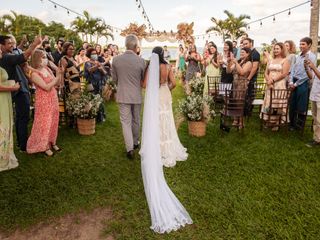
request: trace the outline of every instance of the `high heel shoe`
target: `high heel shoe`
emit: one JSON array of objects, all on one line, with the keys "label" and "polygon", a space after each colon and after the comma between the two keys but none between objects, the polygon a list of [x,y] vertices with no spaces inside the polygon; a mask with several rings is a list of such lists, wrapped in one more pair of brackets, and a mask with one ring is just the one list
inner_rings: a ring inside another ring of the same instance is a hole
[{"label": "high heel shoe", "polygon": [[58,152],[62,150],[62,149],[57,146],[58,145],[54,145],[52,146],[53,150],[54,150]]},{"label": "high heel shoe", "polygon": [[44,154],[49,157],[52,157],[54,153],[53,154],[52,150],[49,149],[45,151]]}]

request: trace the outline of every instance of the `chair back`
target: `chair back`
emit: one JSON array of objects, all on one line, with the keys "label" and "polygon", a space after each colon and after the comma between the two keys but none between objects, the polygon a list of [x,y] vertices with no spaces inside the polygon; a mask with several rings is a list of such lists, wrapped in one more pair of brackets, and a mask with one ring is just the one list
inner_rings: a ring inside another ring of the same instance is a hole
[{"label": "chair back", "polygon": [[288,110],[288,107],[290,99],[291,94],[291,90],[287,89],[270,89],[267,91],[270,91],[270,99],[269,114],[273,114],[282,115],[287,114]]},{"label": "chair back", "polygon": [[244,111],[246,95],[246,89],[236,89],[238,90],[230,89],[231,90],[225,89],[223,110],[222,111],[223,115],[233,117],[243,117],[244,115]]}]

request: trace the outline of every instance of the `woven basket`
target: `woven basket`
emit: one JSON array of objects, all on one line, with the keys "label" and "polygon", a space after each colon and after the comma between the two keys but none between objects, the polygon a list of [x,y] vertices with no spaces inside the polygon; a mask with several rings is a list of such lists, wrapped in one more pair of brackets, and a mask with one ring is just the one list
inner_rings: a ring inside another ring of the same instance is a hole
[{"label": "woven basket", "polygon": [[77,118],[77,121],[78,131],[80,135],[93,135],[95,132],[95,126],[96,124],[95,119],[83,119]]},{"label": "woven basket", "polygon": [[206,123],[202,121],[188,121],[188,126],[189,134],[193,136],[200,137],[205,136],[206,134]]}]

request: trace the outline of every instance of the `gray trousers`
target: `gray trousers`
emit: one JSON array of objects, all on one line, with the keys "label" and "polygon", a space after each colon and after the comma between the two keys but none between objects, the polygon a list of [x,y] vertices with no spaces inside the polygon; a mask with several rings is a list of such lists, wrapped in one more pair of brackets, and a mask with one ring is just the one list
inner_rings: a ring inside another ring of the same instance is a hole
[{"label": "gray trousers", "polygon": [[119,103],[120,119],[122,127],[123,134],[127,152],[128,152],[134,149],[133,148],[134,144],[138,144],[139,142],[140,120],[141,104],[129,104]]}]

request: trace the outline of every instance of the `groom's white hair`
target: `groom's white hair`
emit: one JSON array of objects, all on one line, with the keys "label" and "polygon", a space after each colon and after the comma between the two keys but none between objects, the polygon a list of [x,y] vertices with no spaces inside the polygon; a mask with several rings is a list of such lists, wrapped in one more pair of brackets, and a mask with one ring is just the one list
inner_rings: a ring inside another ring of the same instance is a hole
[{"label": "groom's white hair", "polygon": [[126,35],[125,41],[125,45],[127,50],[131,50],[135,51],[138,46],[139,42],[139,41],[136,35],[131,34],[127,36]]}]

